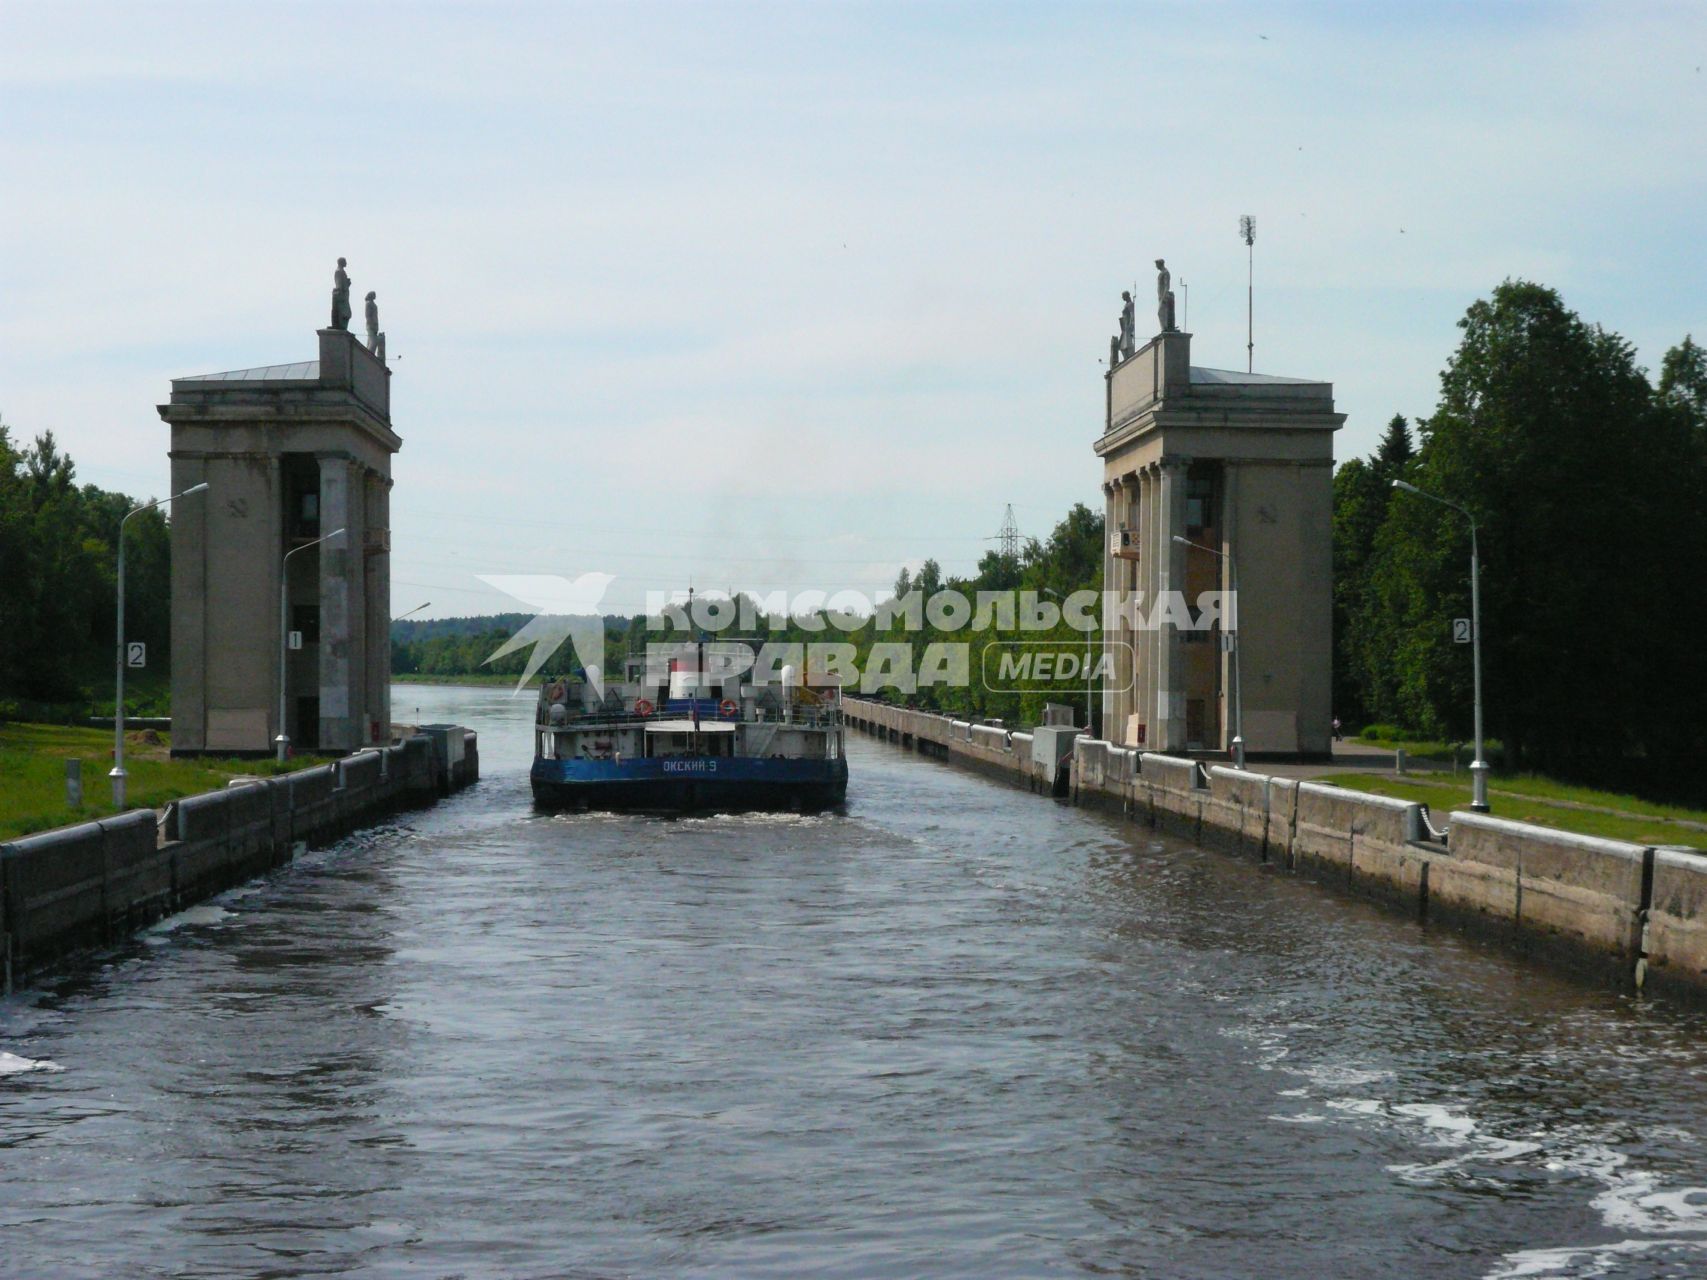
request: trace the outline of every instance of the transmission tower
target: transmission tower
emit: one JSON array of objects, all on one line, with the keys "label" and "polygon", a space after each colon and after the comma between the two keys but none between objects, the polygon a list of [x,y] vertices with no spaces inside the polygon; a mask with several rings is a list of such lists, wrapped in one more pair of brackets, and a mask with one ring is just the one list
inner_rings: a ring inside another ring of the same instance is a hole
[{"label": "transmission tower", "polygon": [[1007,504],[1004,519],[996,537],[999,543],[1000,553],[1003,557],[1017,559],[1020,551],[1020,534],[1012,504]]}]

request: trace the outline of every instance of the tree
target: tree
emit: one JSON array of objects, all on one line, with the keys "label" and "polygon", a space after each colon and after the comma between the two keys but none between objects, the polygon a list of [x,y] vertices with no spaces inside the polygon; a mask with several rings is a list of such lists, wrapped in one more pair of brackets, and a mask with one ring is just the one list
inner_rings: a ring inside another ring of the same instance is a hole
[{"label": "tree", "polygon": [[942,577],[940,565],[933,559],[925,559],[913,583],[914,588],[920,591],[927,599],[942,589]]},{"label": "tree", "polygon": [[1408,423],[1403,415],[1394,414],[1375,454],[1371,459],[1371,466],[1381,479],[1389,483],[1403,474],[1405,468],[1415,455],[1415,448]]},{"label": "tree", "polygon": [[[0,660],[0,697],[67,703],[88,696],[94,688],[109,692],[114,644],[117,539],[124,516],[140,503],[129,496],[75,483],[75,465],[46,431],[24,450],[13,443],[10,428],[0,421]],[[163,510],[137,514],[126,529],[127,573],[127,638],[147,642],[154,664],[163,664],[168,656],[170,567],[169,532]]]},{"label": "tree", "polygon": [[1659,400],[1668,410],[1681,414],[1699,443],[1707,445],[1707,350],[1693,343],[1692,336],[1686,335],[1682,342],[1670,349],[1663,358],[1657,390]]},{"label": "tree", "polygon": [[[1677,717],[1664,691],[1682,674],[1675,631],[1654,617],[1677,571],[1674,524],[1700,518],[1688,509],[1690,454],[1675,415],[1663,415],[1628,343],[1570,312],[1551,288],[1508,280],[1461,319],[1462,341],[1442,374],[1440,407],[1421,427],[1422,445],[1408,472],[1416,485],[1466,508],[1480,524],[1484,669],[1490,730],[1505,742],[1509,764],[1533,763],[1572,774],[1670,736],[1664,726]],[[1372,560],[1363,657],[1377,671],[1371,687],[1389,686],[1409,723],[1462,736],[1470,729],[1469,652],[1451,642],[1449,620],[1469,614],[1468,525],[1456,513],[1418,499],[1393,500]]]},{"label": "tree", "polygon": [[1416,452],[1408,421],[1395,413],[1374,453],[1367,460],[1353,459],[1336,470],[1333,483],[1334,661],[1334,714],[1355,724],[1398,719],[1400,706],[1390,666],[1379,648],[1386,641],[1372,624],[1380,615],[1372,597],[1371,569],[1380,532],[1387,521],[1394,480],[1401,478]]}]

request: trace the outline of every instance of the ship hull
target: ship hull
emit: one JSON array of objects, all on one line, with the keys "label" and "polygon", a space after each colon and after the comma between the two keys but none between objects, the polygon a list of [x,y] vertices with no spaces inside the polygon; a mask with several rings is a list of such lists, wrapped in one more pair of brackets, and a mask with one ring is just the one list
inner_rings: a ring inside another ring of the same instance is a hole
[{"label": "ship hull", "polygon": [[548,809],[588,809],[668,813],[761,811],[812,812],[840,806],[845,800],[848,775],[846,761],[785,758],[686,757],[616,761],[536,759],[530,776],[536,806]]}]

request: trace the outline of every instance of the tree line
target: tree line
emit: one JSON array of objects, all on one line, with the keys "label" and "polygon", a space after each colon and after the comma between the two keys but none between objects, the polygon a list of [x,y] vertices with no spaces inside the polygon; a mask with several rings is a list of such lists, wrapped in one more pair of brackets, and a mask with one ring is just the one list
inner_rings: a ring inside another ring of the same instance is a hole
[{"label": "tree line", "polygon": [[[22,446],[5,423],[0,421],[0,704],[9,704],[9,713],[58,714],[69,708],[78,713],[111,694],[115,648],[116,562],[119,524],[138,503],[135,497],[76,482],[76,468],[49,430]],[[168,670],[170,564],[169,529],[163,509],[138,514],[126,528],[127,639],[148,644],[148,675],[141,684],[160,683],[159,674]]]},{"label": "tree line", "polygon": [[[492,655],[532,620],[533,614],[519,613],[396,621],[390,626],[391,670],[394,675],[423,675],[443,677],[484,674],[521,676],[532,651],[527,647],[488,662]],[[626,650],[629,620],[617,615],[606,615],[606,670],[617,671]],[[568,662],[571,655],[560,651],[548,665],[553,669]]]},{"label": "tree line", "polygon": [[[1470,617],[1471,518],[1479,552],[1486,733],[1502,743],[1506,765],[1592,782],[1701,794],[1698,761],[1707,696],[1699,650],[1706,610],[1700,589],[1707,572],[1707,356],[1688,336],[1666,353],[1652,382],[1626,339],[1575,314],[1550,287],[1514,279],[1471,306],[1459,323],[1463,337],[1440,376],[1440,399],[1432,415],[1412,423],[1396,415],[1374,454],[1344,463],[1334,477],[1335,712],[1348,723],[1383,722],[1433,739],[1468,739],[1473,712],[1471,647],[1453,640],[1452,619]],[[1394,487],[1398,479],[1463,508],[1460,513]]]},{"label": "tree line", "polygon": [[[1472,305],[1459,323],[1462,338],[1441,372],[1439,402],[1427,418],[1394,417],[1374,453],[1341,464],[1333,479],[1334,713],[1351,728],[1380,722],[1417,738],[1468,740],[1473,715],[1471,647],[1454,641],[1453,619],[1470,617],[1470,519],[1478,532],[1487,734],[1503,746],[1504,765],[1589,782],[1699,799],[1697,757],[1707,735],[1707,684],[1696,652],[1707,625],[1701,582],[1707,581],[1707,353],[1688,336],[1665,353],[1655,380],[1639,364],[1628,340],[1569,311],[1556,290],[1513,279]],[[822,617],[770,621],[757,638],[792,643],[851,642],[865,671],[878,643],[970,642],[970,681],[882,695],[944,712],[1035,723],[1046,699],[1074,701],[1078,691],[988,688],[977,664],[986,644],[1013,639],[1083,642],[1064,622],[1052,632],[911,630],[898,619],[864,618],[850,629],[825,625]],[[1028,541],[1017,555],[987,552],[969,576],[948,576],[933,558],[895,582],[895,595],[1014,590],[1059,594],[1102,589],[1105,533],[1102,514],[1077,504],[1044,539]],[[485,667],[484,658],[526,620],[462,619],[456,635],[415,635],[393,649],[400,671],[522,670],[522,653]],[[607,630],[607,672],[651,641],[684,638],[655,619],[635,618]],[[1394,487],[1399,479],[1458,507],[1464,514]],[[559,654],[551,667],[569,671],[568,655]]]}]

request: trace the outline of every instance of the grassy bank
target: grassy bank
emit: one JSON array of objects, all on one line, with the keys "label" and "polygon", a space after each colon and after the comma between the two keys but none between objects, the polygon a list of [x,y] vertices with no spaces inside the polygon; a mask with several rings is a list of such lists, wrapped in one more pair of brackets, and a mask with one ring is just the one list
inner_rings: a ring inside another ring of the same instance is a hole
[{"label": "grassy bank", "polygon": [[[1649,845],[1707,846],[1707,811],[1653,804],[1633,797],[1562,784],[1542,776],[1493,777],[1490,787],[1490,806],[1494,816],[1590,835]],[[1319,780],[1361,791],[1427,804],[1437,824],[1453,809],[1467,808],[1471,798],[1470,780],[1463,775],[1428,774],[1399,778],[1384,774],[1349,772],[1327,775]]]},{"label": "grassy bank", "polygon": [[[111,803],[112,732],[106,730],[33,723],[0,723],[0,839],[62,825],[111,816],[116,812]],[[203,759],[169,760],[167,735],[142,731],[126,734],[127,808],[157,807],[184,796],[224,787],[231,778],[246,775],[270,775],[320,763],[315,757],[296,757],[282,767],[272,760]],[[66,806],[65,761],[70,758],[82,759],[84,804],[74,809]]]},{"label": "grassy bank", "polygon": [[[46,702],[0,696],[0,722],[17,721],[46,724],[82,724],[92,717],[111,718],[114,714],[115,687],[111,666],[80,681],[79,694],[64,701]],[[159,669],[127,672],[125,699],[127,718],[165,717],[170,715],[170,683],[168,674]]]}]

